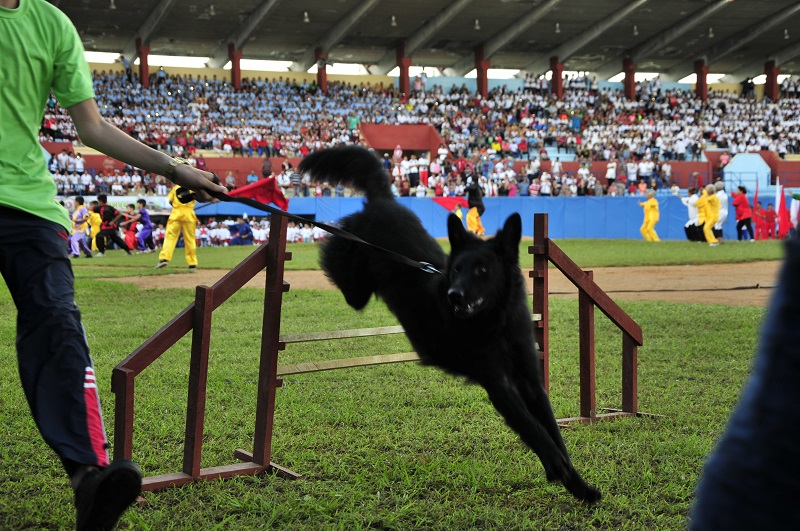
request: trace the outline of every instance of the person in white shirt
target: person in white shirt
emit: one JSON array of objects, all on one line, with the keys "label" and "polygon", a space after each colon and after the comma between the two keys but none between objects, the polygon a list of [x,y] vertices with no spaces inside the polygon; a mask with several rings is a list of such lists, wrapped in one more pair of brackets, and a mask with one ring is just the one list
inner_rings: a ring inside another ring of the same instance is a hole
[{"label": "person in white shirt", "polygon": [[723,226],[728,216],[729,200],[727,193],[725,191],[725,184],[721,181],[717,181],[715,184],[716,192],[715,194],[719,200],[720,207],[719,220],[714,226],[714,234],[716,238],[721,240],[723,237]]},{"label": "person in white shirt", "polygon": [[669,185],[671,182],[671,173],[672,169],[671,164],[666,160],[661,166],[661,172],[662,178],[665,184]]},{"label": "person in white shirt", "polygon": [[617,160],[610,160],[607,164],[605,176],[608,182],[609,186],[613,184],[616,178],[617,166]]},{"label": "person in white shirt", "polygon": [[552,186],[550,178],[550,174],[546,172],[543,172],[540,179],[540,186],[539,195],[544,196],[552,196]]},{"label": "person in white shirt", "polygon": [[696,204],[698,198],[696,193],[697,191],[695,187],[689,188],[687,197],[682,197],[681,202],[687,207],[688,213],[688,220],[685,225],[685,231],[688,241],[705,241],[702,231],[697,225],[698,219],[698,208]]},{"label": "person in white shirt", "polygon": [[562,164],[559,158],[556,158],[553,162],[551,166],[551,172],[553,176],[557,178],[560,174],[562,170]]}]

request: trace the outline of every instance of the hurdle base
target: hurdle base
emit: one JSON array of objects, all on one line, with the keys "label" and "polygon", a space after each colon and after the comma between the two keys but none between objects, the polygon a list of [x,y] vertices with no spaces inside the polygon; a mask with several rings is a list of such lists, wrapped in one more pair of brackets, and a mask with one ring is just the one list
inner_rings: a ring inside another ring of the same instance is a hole
[{"label": "hurdle base", "polygon": [[[297,479],[303,476],[272,462],[266,466],[250,461],[249,462],[239,463],[201,469],[198,475],[194,476],[180,472],[147,477],[142,480],[142,491],[155,491],[168,488],[181,486],[195,481],[207,481],[243,475],[258,475],[272,472],[281,477],[289,479]],[[240,455],[244,456],[251,455],[241,450],[236,450],[236,457],[241,459]]]},{"label": "hurdle base", "polygon": [[[267,470],[284,479],[302,479],[302,475],[291,470],[271,462]],[[236,449],[234,452],[234,457],[246,463],[256,465],[253,461],[253,455],[252,453],[242,449]]]}]

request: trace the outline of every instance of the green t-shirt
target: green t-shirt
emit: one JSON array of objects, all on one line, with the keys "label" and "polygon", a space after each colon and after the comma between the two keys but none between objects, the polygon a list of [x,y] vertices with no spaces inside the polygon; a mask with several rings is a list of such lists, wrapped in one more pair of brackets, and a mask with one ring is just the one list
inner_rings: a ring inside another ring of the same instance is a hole
[{"label": "green t-shirt", "polygon": [[67,211],[55,200],[56,188],[38,139],[47,99],[51,90],[63,108],[68,107],[94,97],[91,75],[80,39],[74,26],[65,14],[44,0],[20,0],[17,9],[0,8],[0,204],[27,212],[60,224],[69,230],[71,226]]}]

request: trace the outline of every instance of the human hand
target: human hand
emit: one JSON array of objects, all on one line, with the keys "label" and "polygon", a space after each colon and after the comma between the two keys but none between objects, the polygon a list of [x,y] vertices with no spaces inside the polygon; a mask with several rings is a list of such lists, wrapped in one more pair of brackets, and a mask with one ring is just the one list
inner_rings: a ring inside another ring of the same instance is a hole
[{"label": "human hand", "polygon": [[216,176],[212,172],[203,171],[185,164],[181,164],[175,167],[175,174],[173,182],[182,187],[190,189],[195,192],[196,200],[203,202],[211,202],[218,201],[208,192],[226,193],[228,189],[220,184],[217,177],[217,183],[213,182]]}]

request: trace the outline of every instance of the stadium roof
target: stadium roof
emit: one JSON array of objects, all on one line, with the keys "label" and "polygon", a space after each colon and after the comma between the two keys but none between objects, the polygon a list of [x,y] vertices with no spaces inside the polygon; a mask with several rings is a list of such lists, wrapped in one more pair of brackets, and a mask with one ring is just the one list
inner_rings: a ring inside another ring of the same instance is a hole
[{"label": "stadium roof", "polygon": [[692,73],[695,59],[705,58],[711,72],[728,74],[725,81],[736,81],[763,73],[764,62],[775,59],[783,74],[800,74],[800,2],[791,0],[313,0],[49,0],[65,12],[77,26],[87,51],[121,52],[134,57],[136,36],[150,45],[150,54],[210,57],[209,66],[222,67],[227,61],[227,43],[234,42],[245,59],[292,61],[291,71],[305,71],[315,64],[314,49],[319,47],[328,52],[328,62],[365,64],[371,73],[386,74],[396,65],[396,47],[401,41],[415,66],[436,67],[451,75],[464,75],[473,68],[475,47],[482,45],[492,68],[522,69],[539,75],[549,69],[548,58],[557,54],[567,70],[596,72],[604,80],[621,71],[622,58],[631,56],[641,72],[659,72],[666,80],[676,80]]}]

